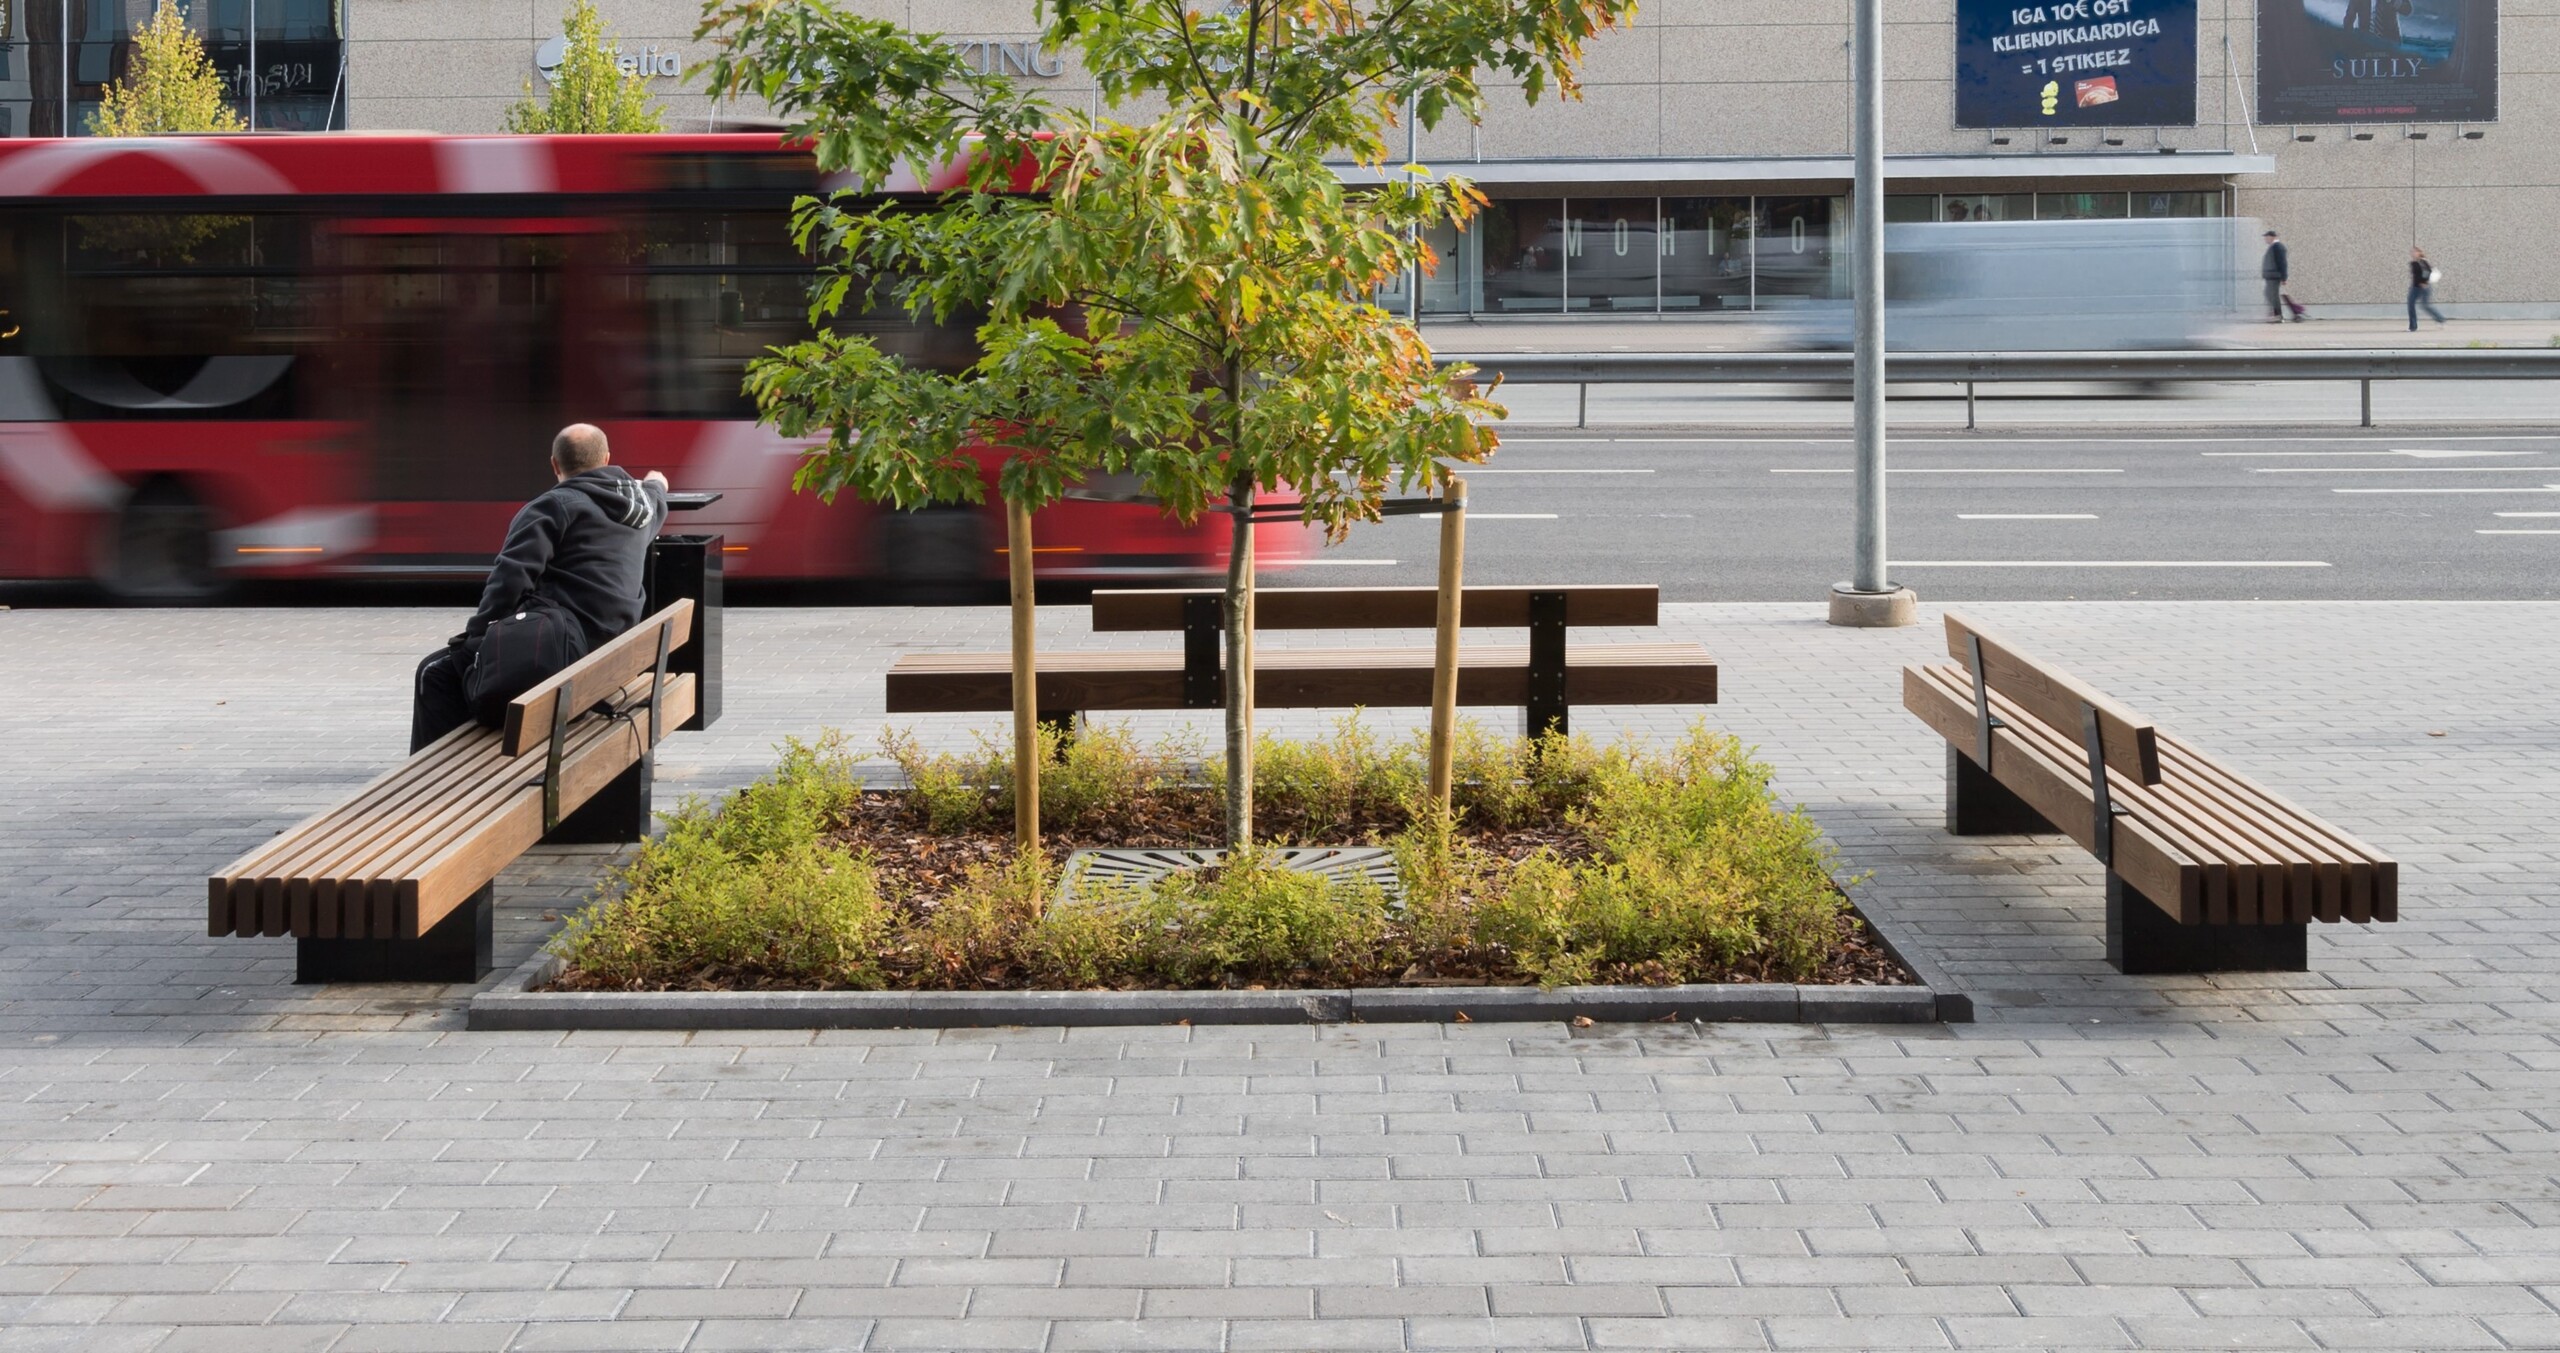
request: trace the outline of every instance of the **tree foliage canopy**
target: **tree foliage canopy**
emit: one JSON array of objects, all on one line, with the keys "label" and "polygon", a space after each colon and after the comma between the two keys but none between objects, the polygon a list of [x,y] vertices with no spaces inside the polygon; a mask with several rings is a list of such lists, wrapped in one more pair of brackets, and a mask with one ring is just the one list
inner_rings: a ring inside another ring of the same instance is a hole
[{"label": "tree foliage canopy", "polygon": [[[1479,70],[1503,71],[1530,96],[1571,90],[1582,43],[1632,10],[1630,0],[1246,0],[1214,13],[1180,0],[1040,0],[1041,39],[1090,71],[1109,107],[1098,116],[975,68],[950,44],[814,0],[736,0],[711,11],[702,31],[722,47],[708,69],[716,93],[761,95],[850,187],[800,208],[797,238],[827,270],[811,311],[819,328],[871,307],[980,320],[984,360],[958,375],[916,369],[858,335],[828,331],[754,365],[749,390],[783,432],[827,437],[802,483],[905,506],[980,496],[970,444],[1004,447],[1003,493],[1038,506],[1096,470],[1130,474],[1186,521],[1242,484],[1305,493],[1308,517],[1336,531],[1370,515],[1394,482],[1438,483],[1442,460],[1480,460],[1493,443],[1476,422],[1494,409],[1434,369],[1418,334],[1365,299],[1415,263],[1433,265],[1421,228],[1466,220],[1482,200],[1465,182],[1403,169],[1373,188],[1346,191],[1329,158],[1380,168],[1408,103],[1426,126],[1482,108]],[[930,213],[871,196],[915,166],[949,181]],[[1119,108],[1161,109],[1146,121],[1121,121]]]},{"label": "tree foliage canopy", "polygon": [[225,81],[209,60],[201,42],[173,0],[161,0],[151,19],[135,35],[125,78],[107,87],[89,125],[93,135],[134,136],[162,133],[234,132],[244,130],[246,124],[228,102]]},{"label": "tree foliage canopy", "polygon": [[644,76],[624,73],[593,0],[574,0],[563,21],[564,52],[546,97],[537,99],[529,82],[522,99],[506,111],[503,127],[509,133],[654,133],[664,131],[663,112],[650,97]]}]

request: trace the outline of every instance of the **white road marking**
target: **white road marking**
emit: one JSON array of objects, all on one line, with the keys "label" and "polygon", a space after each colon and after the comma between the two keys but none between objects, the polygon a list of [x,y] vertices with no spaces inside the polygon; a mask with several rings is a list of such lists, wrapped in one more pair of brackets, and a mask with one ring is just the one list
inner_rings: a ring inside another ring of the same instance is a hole
[{"label": "white road marking", "polygon": [[2357,473],[2515,473],[2560,471],[2560,465],[2535,466],[2403,466],[2385,467],[2363,466],[2328,467],[2268,467],[2251,470],[2257,474],[2284,474],[2319,473],[2334,474]]},{"label": "white road marking", "polygon": [[2502,488],[2358,488],[2334,487],[2331,492],[2341,494],[2515,494],[2560,492],[2560,485],[2546,485],[2541,487],[2525,486]]},{"label": "white road marking", "polygon": [[[1467,521],[1497,520],[1557,520],[1559,515],[1554,513],[1487,513],[1470,511],[1464,515]],[[1439,520],[1443,513],[1419,513],[1411,515],[1420,520]]]},{"label": "white road marking", "polygon": [[2206,458],[2331,457],[2393,456],[2426,459],[2443,459],[2540,455],[2533,451],[2503,450],[2395,449],[2390,450],[2290,451],[2209,451],[2198,454]]},{"label": "white road marking", "polygon": [[2188,560],[2012,560],[1990,561],[1919,561],[1895,559],[1888,562],[1892,568],[2032,568],[2059,569],[2082,568],[2268,568],[2301,569],[2331,567],[2326,561],[2275,560],[2223,561]]},{"label": "white road marking", "polygon": [[1343,559],[1314,558],[1288,561],[1281,561],[1287,566],[1306,567],[1396,566],[1400,561],[1393,559]]},{"label": "white road marking", "polygon": [[[2379,439],[2371,436],[2206,436],[2156,437],[2133,433],[2117,437],[2067,438],[2024,436],[1893,436],[1895,447],[1916,445],[1975,446],[1998,444],[2070,445],[2142,445],[2159,444],[2370,443]],[[1851,445],[1853,438],[1712,436],[1684,437],[1504,436],[1504,444],[1550,443],[1554,444],[1645,443],[1743,445]],[[2448,442],[2556,441],[2552,434],[2452,434],[2433,439]],[[1500,424],[1489,424],[1498,433]]]},{"label": "white road marking", "polygon": [[1492,474],[1548,475],[1652,475],[1658,471],[1648,468],[1598,468],[1576,467],[1538,468],[1515,467],[1503,468],[1467,465],[1458,467],[1455,472],[1465,478]]},{"label": "white road marking", "polygon": [[[1887,473],[1893,474],[2125,474],[2122,468],[2027,468],[1989,467],[1980,468],[1887,466]],[[1809,468],[1771,467],[1772,474],[1806,474],[1845,475],[1853,473],[1853,468]]]},{"label": "white road marking", "polygon": [[1960,513],[1956,516],[1961,520],[2096,520],[2096,514],[2084,513],[2066,513],[1972,514]]},{"label": "white road marking", "polygon": [[2560,517],[2560,512],[2531,511],[2493,512],[2494,517],[2505,518],[2547,518]]},{"label": "white road marking", "polygon": [[2477,534],[2511,536],[2541,536],[2560,535],[2560,529],[2484,529],[2475,530]]}]

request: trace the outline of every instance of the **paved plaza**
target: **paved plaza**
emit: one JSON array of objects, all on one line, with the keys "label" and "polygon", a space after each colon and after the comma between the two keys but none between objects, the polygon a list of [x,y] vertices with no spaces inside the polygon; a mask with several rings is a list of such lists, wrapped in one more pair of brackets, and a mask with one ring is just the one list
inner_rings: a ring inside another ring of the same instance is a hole
[{"label": "paved plaza", "polygon": [[[1836,631],[1806,605],[1667,605],[1661,637],[1702,641],[1724,665],[1714,723],[1751,741],[1838,842],[1861,905],[1899,921],[1978,1003],[1971,1026],[1370,1026],[718,1034],[468,1034],[458,987],[295,988],[290,941],[206,939],[203,875],[395,761],[405,746],[407,670],[458,618],[436,610],[22,611],[0,617],[0,1350],[1004,1349],[2560,1348],[2560,1048],[2558,891],[2560,606],[2524,603],[2034,603],[1967,609],[2403,862],[2401,924],[2314,928],[2309,974],[2126,979],[2101,961],[2099,870],[2059,838],[1949,839],[1940,829],[1942,743],[1899,707],[1898,665],[1936,655],[1939,630]],[[664,746],[661,800],[750,780],[784,735],[881,729],[881,673],[899,651],[1001,646],[1001,611],[732,610],[724,722]],[[610,853],[544,848],[501,880],[502,964],[527,955]],[[1668,736],[1685,712],[1588,710],[1584,731]],[[1052,609],[1043,643],[1101,647],[1080,609]],[[927,741],[958,746],[996,721],[915,720]]]}]

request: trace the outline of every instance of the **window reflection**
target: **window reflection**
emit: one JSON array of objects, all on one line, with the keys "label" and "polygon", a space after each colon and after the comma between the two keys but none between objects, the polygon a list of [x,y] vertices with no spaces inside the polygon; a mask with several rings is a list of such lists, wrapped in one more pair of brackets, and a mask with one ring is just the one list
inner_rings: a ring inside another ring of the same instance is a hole
[{"label": "window reflection", "polygon": [[1550,199],[1496,201],[1485,206],[1472,227],[1481,233],[1482,285],[1484,309],[1512,313],[1562,312],[1564,293],[1566,226],[1562,201]]},{"label": "window reflection", "polygon": [[1657,309],[1659,248],[1656,198],[1570,199],[1565,253],[1567,306],[1572,310],[1651,311]]},{"label": "window reflection", "polygon": [[1661,307],[1666,311],[1749,309],[1752,297],[1748,246],[1751,218],[1749,197],[1725,198],[1665,198],[1661,205]]}]

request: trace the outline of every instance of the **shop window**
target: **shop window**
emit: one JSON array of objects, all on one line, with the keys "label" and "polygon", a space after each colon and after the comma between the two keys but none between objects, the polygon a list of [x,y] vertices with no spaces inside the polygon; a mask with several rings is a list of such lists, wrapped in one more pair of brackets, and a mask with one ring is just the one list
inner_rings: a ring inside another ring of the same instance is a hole
[{"label": "shop window", "polygon": [[2036,195],[2036,215],[2039,220],[2120,219],[2129,216],[2130,196],[2127,192],[2077,192],[2073,193],[2041,193]]},{"label": "shop window", "polygon": [[1563,201],[1550,199],[1493,201],[1480,212],[1473,230],[1481,232],[1482,308],[1493,313],[1560,313],[1564,307],[1566,220]]},{"label": "shop window", "polygon": [[2133,194],[2134,214],[2141,217],[2162,218],[2213,218],[2222,215],[2222,195],[2218,192],[2180,191],[2153,191]]},{"label": "shop window", "polygon": [[1424,231],[1424,242],[1437,258],[1437,265],[1422,278],[1421,311],[1425,314],[1466,314],[1481,307],[1481,265],[1476,253],[1480,235],[1474,230],[1462,232],[1452,225],[1441,223]]},{"label": "shop window", "polygon": [[2035,195],[2021,194],[1946,194],[1941,200],[1940,219],[1949,222],[2025,221],[2035,219]]},{"label": "shop window", "polygon": [[1723,198],[1666,198],[1660,203],[1661,307],[1666,311],[1749,309],[1752,299],[1749,246],[1752,217],[1749,197]]},{"label": "shop window", "polygon": [[1659,224],[1656,198],[1631,199],[1571,199],[1568,204],[1565,251],[1566,305],[1572,311],[1654,311],[1658,303]]},{"label": "shop window", "polygon": [[1828,197],[1755,198],[1755,227],[1753,245],[1755,307],[1764,309],[1814,299],[1836,298],[1846,291],[1834,274],[1835,261],[1845,254],[1834,230],[1846,222],[1845,198]]},{"label": "shop window", "polygon": [[1937,197],[1932,194],[1890,194],[1885,197],[1884,217],[1887,224],[1932,222],[1937,218]]}]

